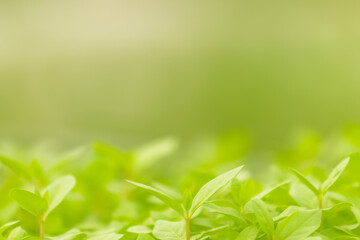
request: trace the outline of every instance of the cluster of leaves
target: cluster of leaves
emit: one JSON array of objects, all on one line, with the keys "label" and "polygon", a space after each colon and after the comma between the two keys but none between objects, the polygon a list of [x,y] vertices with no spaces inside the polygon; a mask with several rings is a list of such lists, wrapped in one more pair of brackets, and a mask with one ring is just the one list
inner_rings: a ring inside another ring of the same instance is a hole
[{"label": "cluster of leaves", "polygon": [[[297,240],[360,239],[360,158],[358,153],[353,154],[332,166],[332,170],[320,168],[321,164],[312,162],[305,168],[303,158],[290,168],[283,161],[283,154],[279,155],[277,164],[246,162],[238,160],[244,156],[243,148],[236,148],[236,144],[244,141],[237,136],[223,137],[217,142],[215,155],[205,154],[202,161],[197,161],[188,154],[177,150],[178,144],[174,139],[164,139],[124,152],[105,144],[97,143],[91,148],[86,147],[57,157],[43,153],[37,161],[33,159],[34,154],[4,154],[0,158],[1,165],[0,172],[0,225],[0,239],[27,239],[80,240],[84,239],[127,240],[203,240],[207,239],[240,240]],[[301,151],[297,149],[289,151],[286,156],[291,159],[292,152],[307,157],[313,149],[301,147]],[[180,162],[183,157],[189,157],[191,161],[187,164]]]}]

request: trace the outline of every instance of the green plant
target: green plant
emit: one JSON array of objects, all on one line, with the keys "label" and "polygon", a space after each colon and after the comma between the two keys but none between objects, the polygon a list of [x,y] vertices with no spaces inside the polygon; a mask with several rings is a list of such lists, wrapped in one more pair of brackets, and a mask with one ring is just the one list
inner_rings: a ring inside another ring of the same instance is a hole
[{"label": "green plant", "polygon": [[45,223],[46,219],[51,212],[61,203],[66,196],[72,189],[75,185],[76,181],[74,177],[69,175],[64,177],[60,178],[52,183],[47,187],[46,187],[42,193],[36,192],[35,193],[25,190],[19,189],[15,189],[10,192],[10,196],[17,202],[19,206],[33,215],[38,219],[39,223],[39,234],[40,240],[43,240],[45,237]]},{"label": "green plant", "polygon": [[[212,180],[203,186],[197,193],[193,199],[188,191],[184,194],[183,201],[182,205],[177,201],[161,191],[143,184],[138,183],[130,181],[128,182],[148,191],[149,191],[170,207],[180,214],[184,218],[186,240],[190,240],[191,234],[190,222],[192,218],[196,212],[206,201],[234,178],[238,175],[243,166],[240,166],[221,175]],[[155,226],[155,236],[157,236],[161,239],[165,236],[172,232],[176,235],[177,234],[181,234],[181,227],[182,223],[174,223],[163,221],[159,221]]]},{"label": "green plant", "polygon": [[[297,148],[291,154],[293,160],[290,171],[283,158],[264,161],[245,161],[234,157],[239,155],[234,143],[229,149],[224,146],[228,141],[220,141],[222,150],[233,151],[237,154],[227,154],[223,152],[220,156],[231,156],[223,162],[207,153],[201,156],[196,148],[175,150],[177,146],[176,141],[165,139],[125,151],[100,143],[74,151],[40,155],[25,154],[21,151],[1,157],[0,178],[0,240],[22,240],[26,239],[57,240],[205,240],[213,239],[232,240],[303,240],[360,239],[360,153],[352,154],[339,163],[328,161],[323,156],[314,162],[314,151],[310,150],[312,158],[307,161],[302,156],[310,156],[308,147]],[[216,174],[221,170],[239,166],[222,174]],[[185,156],[189,158],[189,162],[180,162]],[[321,157],[330,150],[324,147]]]},{"label": "green plant", "polygon": [[325,195],[328,191],[341,175],[345,168],[348,164],[350,158],[346,158],[346,159],[339,163],[333,170],[328,177],[321,185],[317,187],[309,181],[306,177],[296,170],[294,169],[291,170],[298,179],[314,193],[318,200],[319,205],[319,209],[322,209],[323,205],[323,200]]}]

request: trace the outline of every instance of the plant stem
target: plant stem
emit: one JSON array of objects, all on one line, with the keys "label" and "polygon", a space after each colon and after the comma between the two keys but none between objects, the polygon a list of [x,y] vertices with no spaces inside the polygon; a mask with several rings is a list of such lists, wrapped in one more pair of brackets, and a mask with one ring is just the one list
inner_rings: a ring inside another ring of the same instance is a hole
[{"label": "plant stem", "polygon": [[322,209],[323,207],[323,198],[324,194],[322,193],[320,193],[318,197],[319,209]]},{"label": "plant stem", "polygon": [[40,217],[40,227],[39,234],[40,240],[44,240],[45,236],[45,219],[42,215],[42,217]]},{"label": "plant stem", "polygon": [[186,231],[186,240],[190,240],[191,235],[190,232],[190,221],[191,217],[187,216],[186,218],[185,216]]}]

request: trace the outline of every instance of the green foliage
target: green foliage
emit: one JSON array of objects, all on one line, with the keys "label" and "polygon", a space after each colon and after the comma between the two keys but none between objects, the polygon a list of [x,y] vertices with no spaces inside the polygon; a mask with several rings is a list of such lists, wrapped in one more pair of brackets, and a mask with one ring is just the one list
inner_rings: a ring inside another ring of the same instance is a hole
[{"label": "green foliage", "polygon": [[[71,158],[54,157],[52,162],[30,156],[21,160],[15,155],[10,157],[0,157],[2,165],[0,183],[0,240],[10,239],[73,240],[205,240],[213,239],[232,240],[297,240],[360,239],[360,178],[358,173],[360,169],[359,154],[352,154],[339,163],[323,160],[316,161],[312,159],[309,163],[279,164],[278,158],[265,162],[245,162],[238,158],[244,154],[235,144],[242,141],[230,135],[218,141],[220,145],[213,151],[219,155],[214,158],[196,153],[187,165],[180,162],[183,156],[178,149],[178,142],[171,138],[163,139],[126,151],[98,142],[83,152],[83,156],[77,155]],[[307,142],[303,147],[296,148],[296,152],[306,151],[299,159],[314,154]],[[218,160],[219,156],[227,156],[224,161]],[[298,158],[293,154],[293,160]]]},{"label": "green foliage", "polygon": [[44,215],[46,211],[48,208],[48,202],[42,197],[38,195],[28,191],[19,189],[15,189],[10,192],[10,196],[19,204],[19,206],[35,216],[39,217]]},{"label": "green foliage", "polygon": [[61,203],[68,193],[72,190],[75,185],[76,181],[74,177],[69,175],[58,179],[52,183],[47,187],[44,190],[44,194],[48,194],[48,198],[47,200],[48,204],[48,208],[46,212],[46,215],[50,213],[52,211]]}]

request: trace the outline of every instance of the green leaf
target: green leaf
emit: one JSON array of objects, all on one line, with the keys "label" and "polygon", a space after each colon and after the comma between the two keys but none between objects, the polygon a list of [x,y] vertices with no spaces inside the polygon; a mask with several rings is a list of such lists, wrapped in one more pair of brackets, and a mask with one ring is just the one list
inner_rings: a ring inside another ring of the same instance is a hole
[{"label": "green leaf", "polygon": [[20,176],[29,181],[33,180],[32,179],[31,174],[28,167],[22,163],[3,156],[0,156],[0,161],[10,169],[16,174]]},{"label": "green leaf", "polygon": [[118,240],[124,237],[124,236],[125,235],[121,234],[114,233],[115,231],[111,229],[110,229],[108,230],[107,230],[96,232],[88,236],[87,240]]},{"label": "green leaf", "polygon": [[6,237],[12,230],[20,225],[20,221],[15,221],[7,223],[0,227],[0,235],[4,237]]},{"label": "green leaf", "polygon": [[[294,182],[291,186],[290,192],[289,193],[296,203],[301,206],[307,208],[312,209],[317,208],[319,203],[318,202],[317,196],[314,195],[312,191],[303,184],[302,184],[298,182]],[[292,204],[295,205],[297,205],[296,204]]]},{"label": "green leaf", "polygon": [[350,159],[351,158],[346,158],[346,159],[339,163],[333,170],[330,174],[329,176],[322,185],[321,188],[322,192],[327,192],[330,188],[338,179],[348,164]]},{"label": "green leaf", "polygon": [[154,240],[154,238],[149,234],[145,234],[141,233],[143,234],[139,234],[136,240]]},{"label": "green leaf", "polygon": [[19,189],[15,189],[10,192],[10,197],[14,199],[18,204],[19,206],[35,216],[39,217],[44,215],[48,207],[48,204],[46,200],[45,200],[41,197],[31,192],[24,190]]},{"label": "green leaf", "polygon": [[192,203],[193,198],[192,197],[191,191],[187,190],[184,192],[183,199],[183,203],[185,210],[188,210],[186,211],[190,210]]},{"label": "green leaf", "polygon": [[261,191],[260,186],[254,182],[255,181],[251,179],[245,180],[245,181],[241,183],[235,178],[231,181],[232,193],[235,201],[238,202],[242,207],[258,193]]},{"label": "green leaf", "polygon": [[185,240],[186,236],[185,223],[183,222],[173,222],[162,220],[160,220],[155,223],[155,226],[153,231],[153,235],[157,238],[161,240]]},{"label": "green leaf", "polygon": [[106,144],[98,142],[94,143],[93,148],[97,157],[98,157],[98,160],[109,160],[116,164],[116,168],[125,173],[127,173],[131,170],[133,162],[133,157],[132,153],[127,153],[120,151],[117,149],[107,144]]},{"label": "green leaf", "polygon": [[88,235],[76,229],[73,229],[61,235],[57,236],[52,239],[57,240],[86,240]]},{"label": "green leaf", "polygon": [[335,205],[330,208],[324,209],[322,211],[322,227],[330,227],[335,226],[350,225],[356,222],[357,222],[356,216],[354,213],[353,208],[351,203],[342,202]]},{"label": "green leaf", "polygon": [[295,169],[291,169],[292,172],[300,181],[301,182],[305,185],[317,196],[320,194],[319,190],[302,174],[296,170]]},{"label": "green leaf", "polygon": [[245,224],[245,220],[244,219],[241,215],[229,202],[224,200],[225,201],[217,201],[207,202],[204,206],[204,207],[212,212],[216,212],[216,213],[225,215],[230,217],[234,219],[239,223]]},{"label": "green leaf", "polygon": [[239,235],[237,236],[236,240],[255,240],[257,236],[258,232],[258,227],[257,229],[256,225],[250,225],[241,231]]},{"label": "green leaf", "polygon": [[136,226],[132,226],[127,229],[127,232],[136,233],[140,234],[143,233],[151,233],[152,231],[149,227],[142,225],[134,225]]},{"label": "green leaf", "polygon": [[191,209],[190,210],[191,213],[195,213],[196,210],[206,201],[224,186],[228,183],[239,174],[243,166],[240,166],[225,173],[215,178],[204,185],[198,192],[195,196],[193,200]]},{"label": "green leaf", "polygon": [[150,143],[145,145],[142,147],[136,150],[134,154],[134,169],[136,172],[140,172],[144,170],[156,162],[168,156],[176,150],[178,146],[178,142],[173,138],[164,138],[166,139],[161,139]]},{"label": "green leaf", "polygon": [[272,217],[269,212],[268,208],[264,202],[258,199],[253,199],[246,204],[245,209],[247,213],[254,213],[259,224],[262,230],[270,237],[274,235],[274,223]]},{"label": "green leaf", "polygon": [[296,212],[304,210],[305,210],[307,209],[302,207],[296,206],[289,206],[289,207],[285,209],[282,213],[273,218],[274,221],[278,221],[282,220]]},{"label": "green leaf", "polygon": [[180,203],[177,201],[173,199],[165,193],[164,193],[159,190],[152,187],[148,186],[144,184],[139,183],[128,180],[126,181],[136,186],[148,191],[152,194],[158,198],[170,207],[176,211],[181,215],[184,215],[184,212],[182,207]]},{"label": "green leaf", "polygon": [[292,214],[278,224],[276,230],[276,234],[279,240],[296,240],[303,239],[307,237],[315,231],[320,226],[321,220],[321,210],[306,210],[302,211],[296,212]]},{"label": "green leaf", "polygon": [[7,239],[8,240],[19,240],[30,239],[30,237],[28,233],[20,227],[18,227],[13,230],[12,230]]},{"label": "green leaf", "polygon": [[76,181],[74,177],[70,175],[68,175],[58,179],[52,183],[44,190],[43,194],[47,194],[45,193],[48,192],[48,210],[46,211],[46,215],[47,215],[61,203],[68,193],[72,190],[76,183]]}]

